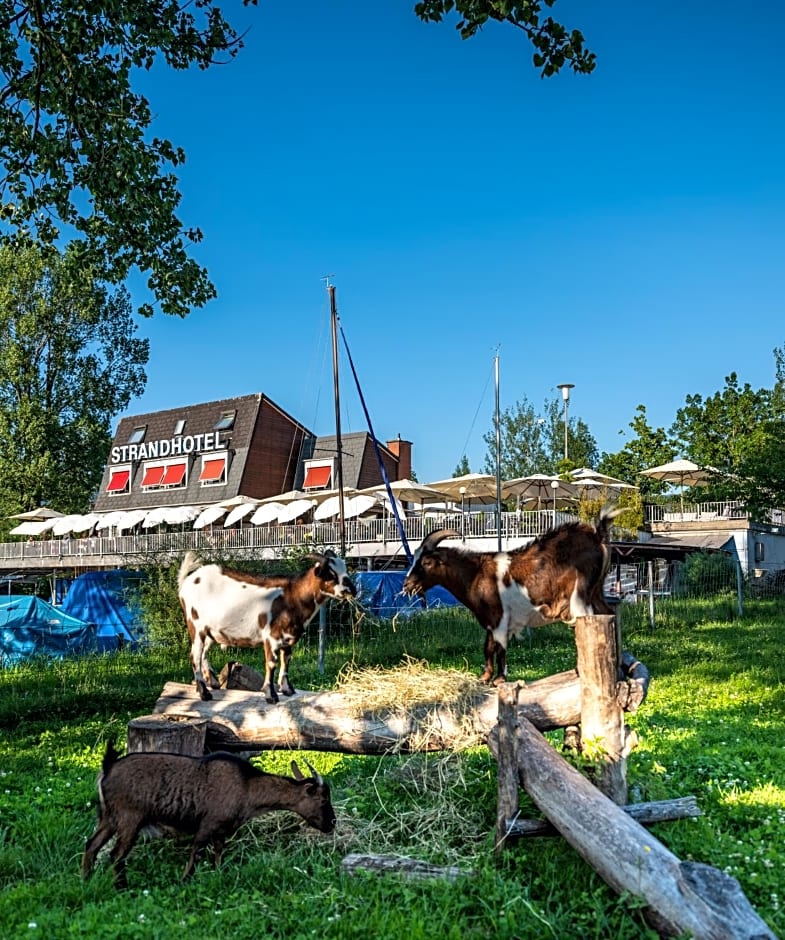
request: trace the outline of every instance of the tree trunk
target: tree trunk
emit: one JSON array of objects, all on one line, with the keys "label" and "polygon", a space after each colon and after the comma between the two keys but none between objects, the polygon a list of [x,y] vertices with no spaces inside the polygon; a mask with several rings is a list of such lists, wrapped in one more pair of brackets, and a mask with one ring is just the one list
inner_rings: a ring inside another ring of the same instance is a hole
[{"label": "tree trunk", "polygon": [[129,722],[127,730],[127,752],[166,752],[201,757],[205,752],[207,722],[203,720],[197,721],[180,720],[160,715],[149,715],[136,718]]},{"label": "tree trunk", "polygon": [[[281,747],[362,754],[382,754],[391,752],[436,751],[483,743],[497,719],[498,697],[495,689],[490,690],[475,702],[468,717],[462,718],[446,707],[433,706],[375,714],[359,711],[340,692],[299,692],[275,705],[268,705],[259,693],[236,690],[212,690],[213,701],[200,701],[193,685],[168,682],[154,708],[154,714],[171,718],[201,720],[207,723],[206,747],[210,750],[224,749],[261,750]],[[519,686],[519,709],[540,730],[551,730],[578,722],[580,711],[580,685],[576,672],[572,670]]]}]

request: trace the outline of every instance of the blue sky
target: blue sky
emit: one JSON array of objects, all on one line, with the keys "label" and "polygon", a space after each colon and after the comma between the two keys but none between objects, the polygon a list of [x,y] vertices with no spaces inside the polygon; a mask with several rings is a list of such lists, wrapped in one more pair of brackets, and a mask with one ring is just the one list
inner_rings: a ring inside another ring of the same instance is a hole
[{"label": "blue sky", "polygon": [[[328,298],[321,277],[334,274],[339,313],[378,438],[411,439],[414,469],[421,482],[450,476],[465,452],[472,470],[482,470],[494,408],[493,359],[499,353],[501,409],[526,397],[538,409],[560,382],[573,382],[570,414],[585,420],[603,452],[622,448],[637,404],[645,404],[651,425],[668,427],[688,394],[712,395],[732,370],[755,388],[774,384],[774,347],[785,345],[785,90],[780,47],[785,15],[779,3],[739,5],[720,0],[647,4],[618,0],[556,3],[554,17],[582,29],[599,62],[593,75],[539,79],[528,43],[513,28],[492,24],[471,41],[461,41],[453,22],[425,25],[412,14],[414,0],[329,0],[274,4],[259,0],[259,8],[238,8],[234,23],[249,30],[239,59],[208,71],[173,74],[159,68],[143,80],[156,117],[154,132],[185,148],[188,160],[180,170],[183,221],[201,228],[205,239],[193,252],[215,282],[219,298],[183,320],[157,315],[139,326],[152,345],[146,393],[127,410],[133,414],[259,391],[320,434],[334,433]],[[343,354],[341,371],[342,431],[365,430],[364,418]]]}]

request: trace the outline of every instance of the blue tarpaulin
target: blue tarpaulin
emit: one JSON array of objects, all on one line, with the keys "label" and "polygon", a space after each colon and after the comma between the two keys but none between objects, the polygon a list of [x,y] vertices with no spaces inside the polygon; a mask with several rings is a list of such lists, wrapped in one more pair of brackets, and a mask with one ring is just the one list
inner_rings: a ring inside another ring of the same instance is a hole
[{"label": "blue tarpaulin", "polygon": [[98,571],[88,572],[74,579],[61,605],[61,609],[70,615],[97,625],[97,650],[102,651],[114,650],[120,646],[137,644],[141,636],[141,620],[138,605],[139,587],[144,576],[139,572],[118,569],[110,571]]},{"label": "blue tarpaulin", "polygon": [[[377,617],[390,618],[397,615],[408,615],[425,610],[422,598],[405,596],[402,592],[406,572],[362,571],[353,576],[358,592],[358,597],[363,606]],[[427,591],[427,609],[445,606],[454,606],[459,603],[450,592],[439,585]]]},{"label": "blue tarpaulin", "polygon": [[0,665],[9,666],[36,655],[58,658],[95,649],[96,626],[61,611],[39,597],[25,595],[0,595]]}]

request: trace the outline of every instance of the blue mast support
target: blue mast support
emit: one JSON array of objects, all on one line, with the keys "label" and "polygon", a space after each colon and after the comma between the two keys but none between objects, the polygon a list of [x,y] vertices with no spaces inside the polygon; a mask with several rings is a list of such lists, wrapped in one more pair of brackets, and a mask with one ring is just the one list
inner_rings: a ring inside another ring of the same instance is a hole
[{"label": "blue mast support", "polygon": [[388,475],[381,456],[371,420],[360,385],[359,380],[342,326],[339,327],[346,351],[350,367],[353,375],[372,441],[375,453],[382,477],[390,503],[392,513],[395,519],[398,531],[407,560],[411,564],[413,557],[407,540],[403,523],[398,512],[396,501],[390,483]]}]

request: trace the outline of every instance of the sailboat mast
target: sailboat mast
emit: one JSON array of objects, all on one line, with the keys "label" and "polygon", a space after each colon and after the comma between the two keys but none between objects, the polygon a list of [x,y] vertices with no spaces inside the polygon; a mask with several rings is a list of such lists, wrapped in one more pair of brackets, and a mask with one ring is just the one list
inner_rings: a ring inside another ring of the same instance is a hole
[{"label": "sailboat mast", "polygon": [[336,450],[336,479],[338,491],[339,521],[339,541],[341,557],[345,557],[346,549],[345,516],[342,452],[338,355],[337,318],[337,312],[335,296],[335,287],[328,282],[327,289],[330,301],[333,371],[334,387]]},{"label": "sailboat mast", "polygon": [[494,361],[495,391],[495,419],[496,441],[496,493],[495,520],[497,535],[497,543],[498,551],[502,552],[501,506],[501,433],[499,387],[499,356],[497,351]]}]

